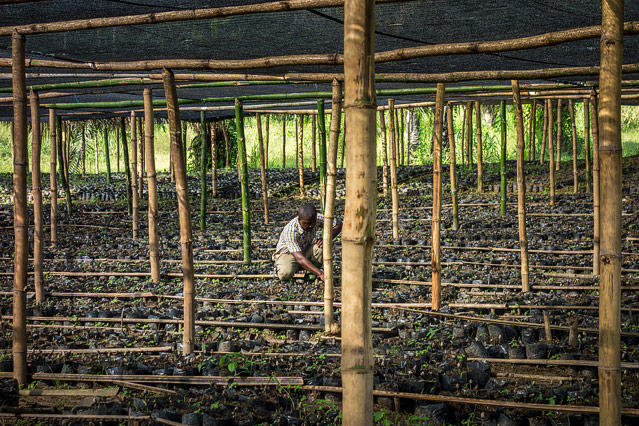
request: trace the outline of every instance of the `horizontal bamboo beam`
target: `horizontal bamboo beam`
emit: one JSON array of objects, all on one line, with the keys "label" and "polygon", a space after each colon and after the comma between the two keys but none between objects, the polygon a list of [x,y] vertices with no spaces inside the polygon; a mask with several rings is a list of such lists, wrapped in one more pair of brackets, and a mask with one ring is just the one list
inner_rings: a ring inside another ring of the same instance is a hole
[{"label": "horizontal bamboo beam", "polygon": [[119,391],[119,388],[115,387],[115,388],[82,389],[19,389],[19,395],[27,397],[34,396],[64,397],[115,397]]},{"label": "horizontal bamboo beam", "polygon": [[[484,361],[492,363],[523,365],[537,365],[569,367],[598,367],[599,364],[597,360],[569,360],[547,359],[520,359],[504,358],[506,359],[498,358],[468,358],[467,361]],[[621,367],[625,369],[634,370],[639,370],[639,363],[629,362],[622,362]]]}]

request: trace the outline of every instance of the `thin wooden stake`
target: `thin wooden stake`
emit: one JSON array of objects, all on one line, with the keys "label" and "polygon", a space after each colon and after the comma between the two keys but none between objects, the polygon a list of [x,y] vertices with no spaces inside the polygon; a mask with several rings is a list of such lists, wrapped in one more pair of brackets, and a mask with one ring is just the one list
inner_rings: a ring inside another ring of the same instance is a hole
[{"label": "thin wooden stake", "polygon": [[[56,143],[57,138],[56,133],[56,125],[55,127],[56,117],[55,110],[49,108],[49,124],[50,146],[50,239],[51,247],[56,247],[57,241],[57,194],[56,171],[56,154],[57,150]],[[97,168],[97,161],[96,163],[96,170]]]},{"label": "thin wooden stake", "polygon": [[500,103],[500,120],[501,126],[500,133],[501,137],[500,150],[500,181],[501,185],[500,198],[500,216],[506,216],[507,186],[506,165],[506,156],[507,152],[506,141],[507,143],[506,134],[506,103],[504,99]]},{"label": "thin wooden stake", "polygon": [[33,242],[34,248],[33,260],[34,278],[34,284],[36,296],[36,302],[40,303],[44,302],[43,265],[43,211],[41,181],[41,171],[40,167],[41,149],[40,103],[37,92],[31,90],[30,97],[32,139],[32,194],[33,200],[34,222]]},{"label": "thin wooden stake", "polygon": [[447,124],[450,153],[450,180],[453,215],[453,222],[452,229],[457,231],[459,227],[458,216],[457,190],[456,167],[456,152],[454,131],[453,122],[453,105],[450,101],[448,104],[447,119]]},{"label": "thin wooden stake", "polygon": [[304,115],[299,115],[299,129],[298,152],[297,151],[298,158],[298,165],[299,169],[298,169],[300,193],[300,197],[305,197],[304,180],[304,170],[303,137]]},{"label": "thin wooden stake", "polygon": [[443,131],[443,118],[444,96],[445,87],[444,83],[437,83],[437,90],[434,122],[433,177],[433,201],[432,220],[431,243],[432,295],[432,309],[436,311],[440,309],[441,303],[441,238],[441,198],[442,194],[441,171],[442,167],[441,162],[441,154]]},{"label": "thin wooden stake", "polygon": [[146,173],[147,177],[148,199],[148,224],[149,246],[149,256],[152,282],[157,283],[160,281],[160,264],[159,249],[158,226],[159,214],[158,209],[157,180],[155,164],[154,135],[154,117],[152,99],[152,92],[150,88],[145,88],[143,94],[144,98],[145,130],[145,146],[147,162]]},{"label": "thin wooden stake", "polygon": [[[128,214],[131,215],[133,211],[132,210],[132,196],[131,175],[129,159],[129,154],[127,141],[126,134],[126,130],[124,117],[120,117],[119,123],[122,140],[123,159],[124,161],[125,171],[127,183],[126,187],[127,193],[127,202]],[[107,129],[105,129],[105,143],[108,139]]]},{"label": "thin wooden stake", "polygon": [[534,161],[535,157],[535,151],[536,129],[536,121],[537,100],[533,99],[530,111],[529,128],[529,132],[528,161]]},{"label": "thin wooden stake", "polygon": [[251,263],[251,234],[250,211],[250,205],[248,187],[248,170],[246,150],[246,144],[244,136],[244,124],[242,103],[236,99],[235,104],[236,129],[238,152],[238,159],[241,181],[242,205],[243,227],[243,245],[244,261],[247,265]]},{"label": "thin wooden stake", "polygon": [[466,105],[464,105],[463,108],[462,132],[461,144],[462,160],[462,165],[466,165],[466,135],[467,119],[468,109]]},{"label": "thin wooden stake", "polygon": [[265,166],[267,170],[269,167],[269,141],[270,139],[269,130],[270,114],[266,114],[265,138]]},{"label": "thin wooden stake", "polygon": [[466,152],[467,164],[469,167],[472,166],[473,161],[472,160],[472,125],[473,101],[468,101],[467,104],[467,121],[466,128],[467,126],[466,141]]},{"label": "thin wooden stake", "polygon": [[397,166],[396,155],[397,157],[396,149],[394,123],[394,99],[388,99],[389,111],[389,124],[390,146],[390,163],[391,185],[392,209],[392,234],[395,241],[399,239],[398,221],[399,222],[398,216],[399,204],[397,189]]},{"label": "thin wooden stake", "polygon": [[139,226],[138,223],[138,189],[137,166],[137,131],[135,111],[131,111],[130,123],[131,153],[131,173],[132,171],[131,181],[132,187],[131,191],[132,199],[131,197],[132,207],[132,237],[135,241],[138,237]]},{"label": "thin wooden stake", "polygon": [[481,123],[482,119],[481,114],[481,105],[479,101],[475,101],[476,121],[476,135],[477,151],[476,155],[477,163],[477,191],[482,194],[484,189],[483,174],[483,160],[482,156],[483,152],[482,145],[482,128]]},{"label": "thin wooden stake", "polygon": [[547,138],[548,142],[549,160],[549,183],[550,203],[551,207],[555,205],[555,178],[554,180],[555,162],[554,150],[553,141],[554,143],[553,134],[553,111],[552,100],[548,98],[547,102],[548,106],[548,134]]},{"label": "thin wooden stake", "polygon": [[139,158],[138,165],[139,163],[138,180],[138,199],[142,199],[143,195],[144,183],[145,157],[145,142],[144,135],[145,133],[143,123],[143,117],[137,117],[138,133],[138,138]]},{"label": "thin wooden stake", "polygon": [[67,218],[70,218],[72,209],[71,204],[71,196],[70,192],[69,183],[65,170],[65,157],[63,145],[62,130],[62,126],[60,116],[56,116],[56,132],[58,139],[57,147],[58,151],[58,159],[59,169],[63,190],[65,194],[65,203],[67,210]]},{"label": "thin wooden stake", "polygon": [[282,169],[283,171],[286,167],[286,116],[284,113],[282,116]]},{"label": "thin wooden stake", "polygon": [[320,174],[320,203],[322,212],[324,212],[325,206],[326,182],[327,153],[326,144],[326,131],[324,101],[322,98],[317,101],[318,121],[319,140]]},{"label": "thin wooden stake", "polygon": [[264,214],[264,223],[267,224],[269,223],[269,214],[268,191],[268,185],[266,177],[266,162],[264,146],[262,134],[261,120],[261,116],[258,112],[256,115],[257,128],[258,140],[260,156],[260,170],[262,189],[263,206]]},{"label": "thin wooden stake", "polygon": [[212,197],[215,198],[217,197],[217,178],[218,164],[217,149],[217,123],[210,123],[211,152],[212,162]]},{"label": "thin wooden stake", "polygon": [[226,122],[224,119],[221,123],[222,131],[225,143],[225,168],[228,168],[230,165],[230,150],[229,139],[226,127]]},{"label": "thin wooden stake", "polygon": [[119,130],[118,132],[116,128],[115,134],[116,138],[116,171],[119,175],[120,171],[120,135]]},{"label": "thin wooden stake", "polygon": [[388,166],[388,158],[387,139],[387,135],[385,121],[385,114],[383,110],[379,110],[379,116],[380,130],[382,138],[382,158],[383,164],[382,168],[383,184],[383,196],[386,197],[388,196],[388,173],[389,175]]},{"label": "thin wooden stake", "polygon": [[584,99],[583,105],[584,113],[584,148],[585,154],[586,192],[590,194],[591,188],[591,184],[590,155],[590,132],[591,128],[590,121],[590,106],[589,99]]},{"label": "thin wooden stake", "polygon": [[560,171],[561,158],[561,154],[562,130],[562,100],[560,97],[557,101],[557,130],[556,160],[555,167],[556,171]]},{"label": "thin wooden stake", "polygon": [[[344,125],[342,133],[341,144],[341,151],[340,168],[344,169],[344,163],[346,151],[346,135],[347,131],[346,127],[346,123],[344,121]],[[341,116],[340,119],[341,121]]]},{"label": "thin wooden stake", "polygon": [[597,96],[593,89],[590,96],[591,120],[592,131],[593,175],[593,199],[594,221],[593,252],[593,275],[599,275],[600,271],[600,231],[601,227],[600,218],[600,188],[599,135]]},{"label": "thin wooden stake", "polygon": [[543,117],[542,138],[542,141],[540,155],[539,164],[543,164],[545,160],[546,147],[547,143],[548,115],[548,101],[547,98],[544,102]]},{"label": "thin wooden stake", "polygon": [[569,111],[571,119],[572,138],[572,142],[573,174],[573,193],[577,194],[578,190],[578,182],[577,159],[577,143],[576,126],[574,108],[574,104],[572,98],[569,101]]},{"label": "thin wooden stake", "polygon": [[207,126],[205,112],[203,109],[200,113],[200,124],[201,128],[200,137],[200,190],[201,194],[200,201],[200,230],[205,232],[206,228],[207,193],[206,177],[208,158],[207,154],[208,140]]},{"label": "thin wooden stake", "polygon": [[317,158],[316,150],[317,140],[316,115],[312,115],[312,150],[312,172],[315,173],[317,169]]}]

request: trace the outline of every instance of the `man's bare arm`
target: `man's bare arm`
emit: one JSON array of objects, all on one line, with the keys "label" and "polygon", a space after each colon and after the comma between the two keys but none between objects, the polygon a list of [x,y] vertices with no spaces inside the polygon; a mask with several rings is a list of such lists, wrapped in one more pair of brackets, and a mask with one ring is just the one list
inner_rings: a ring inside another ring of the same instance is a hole
[{"label": "man's bare arm", "polygon": [[309,260],[304,256],[302,252],[293,252],[292,254],[299,265],[306,270],[318,276],[324,282],[324,273],[318,268]]}]

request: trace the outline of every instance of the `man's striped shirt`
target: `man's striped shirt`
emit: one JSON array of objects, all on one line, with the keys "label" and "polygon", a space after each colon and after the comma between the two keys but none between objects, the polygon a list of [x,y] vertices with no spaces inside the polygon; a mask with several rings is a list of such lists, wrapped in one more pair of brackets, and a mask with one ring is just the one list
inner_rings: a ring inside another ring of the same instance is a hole
[{"label": "man's striped shirt", "polygon": [[276,257],[284,253],[304,252],[306,250],[312,245],[318,228],[323,227],[324,221],[324,215],[318,212],[315,226],[310,231],[305,232],[299,222],[298,217],[296,217],[289,222],[283,229],[280,235],[274,256]]}]

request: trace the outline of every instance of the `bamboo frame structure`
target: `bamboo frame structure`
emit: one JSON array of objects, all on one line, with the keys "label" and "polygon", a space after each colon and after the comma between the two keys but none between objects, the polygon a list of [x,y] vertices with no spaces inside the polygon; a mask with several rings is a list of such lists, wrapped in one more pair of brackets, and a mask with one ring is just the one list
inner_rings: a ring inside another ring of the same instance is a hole
[{"label": "bamboo frame structure", "polygon": [[623,46],[623,26],[624,0],[602,0],[602,33],[600,46],[601,58],[600,91],[600,110],[599,115],[601,139],[598,145],[599,157],[598,165],[602,171],[600,183],[602,192],[607,195],[601,198],[601,218],[602,228],[606,230],[601,236],[600,268],[599,325],[599,365],[598,369],[599,389],[600,424],[604,426],[621,426],[621,413],[622,401],[621,390],[620,309],[621,305],[622,217],[622,155],[621,132],[621,69]]},{"label": "bamboo frame structure", "polygon": [[341,114],[342,102],[342,84],[337,80],[333,80],[332,85],[333,98],[332,99],[332,116],[330,129],[327,165],[326,194],[326,198],[323,229],[323,260],[324,282],[324,307],[325,333],[333,335],[339,334],[340,330],[338,323],[334,322],[333,307],[334,292],[333,259],[333,247],[332,238],[336,191],[336,174],[337,156],[340,128]]},{"label": "bamboo frame structure", "polygon": [[448,101],[447,121],[447,126],[449,142],[450,156],[450,177],[451,197],[451,201],[453,213],[453,219],[452,230],[457,231],[459,227],[458,214],[457,189],[456,166],[456,152],[454,131],[453,110],[453,104]]},{"label": "bamboo frame structure", "polygon": [[399,239],[398,218],[399,202],[397,188],[397,166],[396,155],[397,157],[396,149],[394,123],[394,99],[388,99],[389,113],[389,130],[388,132],[390,136],[390,172],[392,207],[392,232],[393,240],[397,241]]},{"label": "bamboo frame structure", "polygon": [[320,162],[319,166],[320,184],[320,200],[321,210],[323,213],[325,208],[326,186],[327,158],[326,137],[325,108],[323,98],[317,101],[318,126],[319,138],[319,152]]},{"label": "bamboo frame structure", "polygon": [[147,162],[146,169],[148,196],[148,225],[149,247],[149,257],[151,273],[151,280],[155,283],[160,282],[160,262],[159,249],[158,226],[159,215],[158,206],[157,181],[155,162],[154,137],[154,117],[152,101],[152,92],[150,88],[145,88],[143,95],[145,106],[145,146]]},{"label": "bamboo frame structure", "polygon": [[131,194],[132,196],[131,200],[132,206],[132,237],[135,241],[138,237],[139,226],[138,221],[138,189],[137,166],[137,135],[136,116],[134,111],[132,110],[129,124],[130,124],[131,159],[131,170],[132,174],[131,178],[132,190]]},{"label": "bamboo frame structure", "polygon": [[303,136],[304,116],[302,113],[299,117],[299,135],[298,150],[297,154],[298,158],[298,170],[300,193],[300,197],[305,197],[304,180],[304,165],[303,142]]},{"label": "bamboo frame structure", "polygon": [[267,224],[269,223],[269,213],[268,190],[268,185],[266,175],[266,162],[264,145],[262,133],[261,116],[258,112],[256,115],[257,131],[260,159],[260,171],[262,191],[263,204],[264,216],[264,223]]},{"label": "bamboo frame structure", "polygon": [[282,169],[283,171],[286,167],[286,114],[283,114],[282,117]]},{"label": "bamboo frame structure", "polygon": [[519,87],[519,82],[516,80],[512,80],[513,92],[513,101],[515,112],[515,124],[517,136],[517,182],[518,204],[518,228],[521,256],[521,270],[522,292],[530,292],[528,252],[528,243],[526,227],[526,193],[524,161],[524,153],[525,149],[524,142],[524,130],[523,117]]},{"label": "bamboo frame structure", "polygon": [[13,376],[20,386],[27,383],[27,360],[26,356],[27,346],[26,321],[26,292],[29,244],[28,237],[27,178],[26,166],[28,153],[27,142],[27,109],[26,76],[24,65],[25,51],[25,36],[14,32],[12,36],[11,48],[13,100],[13,185],[14,207],[14,250],[13,315],[13,345],[12,349],[13,361]]},{"label": "bamboo frame structure", "polygon": [[195,328],[195,293],[192,242],[192,233],[191,216],[185,163],[181,140],[181,130],[180,119],[175,82],[172,71],[164,68],[163,72],[165,97],[167,102],[167,111],[169,120],[171,149],[173,153],[173,159],[175,175],[176,189],[178,196],[178,202],[182,264],[184,308],[183,354],[188,355],[194,352]]},{"label": "bamboo frame structure", "polygon": [[32,189],[34,220],[33,243],[34,250],[33,255],[34,283],[37,303],[44,303],[43,267],[43,247],[44,243],[43,222],[43,211],[40,162],[41,156],[41,134],[39,100],[37,92],[31,91],[30,98],[32,139]]},{"label": "bamboo frame structure", "polygon": [[553,107],[551,99],[547,99],[546,102],[548,106],[548,133],[547,137],[549,157],[549,189],[550,205],[553,206],[555,205],[555,180],[554,176],[555,166],[554,162],[555,162],[553,139]]},{"label": "bamboo frame structure", "polygon": [[590,150],[590,131],[591,127],[590,122],[590,104],[589,99],[584,99],[583,105],[584,113],[584,140],[585,162],[585,170],[586,192],[590,194],[591,188],[591,178],[590,161],[591,157]]},{"label": "bamboo frame structure", "polygon": [[563,106],[561,97],[557,101],[557,125],[556,138],[557,136],[556,143],[556,158],[555,167],[556,171],[560,171],[561,155],[561,146],[563,129],[562,128],[562,106]]},{"label": "bamboo frame structure", "polygon": [[217,176],[218,168],[217,164],[218,160],[217,155],[217,123],[210,123],[211,146],[212,168],[212,198],[217,198]]},{"label": "bamboo frame structure", "polygon": [[208,140],[207,125],[205,111],[200,111],[200,124],[201,128],[200,133],[200,193],[200,230],[205,232],[206,228],[207,193],[206,177],[208,156],[207,155],[207,146],[209,145]]},{"label": "bamboo frame structure", "polygon": [[56,154],[57,150],[56,145],[57,136],[56,135],[56,128],[55,124],[56,118],[55,110],[49,109],[50,161],[50,243],[52,248],[55,248],[57,244],[57,193],[56,170]]},{"label": "bamboo frame structure", "polygon": [[483,173],[483,160],[482,156],[483,152],[482,145],[481,106],[481,104],[479,101],[475,101],[476,123],[476,135],[477,151],[476,155],[477,163],[477,191],[482,194],[484,190]]},{"label": "bamboo frame structure", "polygon": [[343,264],[342,283],[342,349],[341,372],[343,391],[342,413],[344,426],[364,426],[373,424],[373,380],[374,368],[372,346],[371,314],[372,272],[372,253],[375,240],[375,220],[377,200],[376,133],[376,100],[374,76],[374,54],[375,0],[345,0],[344,12],[345,99],[344,104],[346,126],[350,129],[347,135],[347,156],[345,218],[342,241],[342,260]]},{"label": "bamboo frame structure", "polygon": [[601,228],[600,215],[600,174],[599,151],[599,141],[598,106],[596,93],[592,90],[590,98],[592,137],[592,152],[593,156],[592,160],[593,184],[593,212],[594,216],[593,249],[593,275],[599,275],[600,271],[600,232]]},{"label": "bamboo frame structure", "polygon": [[[131,175],[129,159],[129,154],[126,135],[126,130],[124,117],[120,117],[119,121],[122,143],[123,158],[124,162],[126,179],[127,183],[126,187],[127,195],[127,204],[128,214],[131,215],[133,211],[132,210],[132,196]],[[105,129],[105,141],[108,140],[108,136],[107,129]]]},{"label": "bamboo frame structure", "polygon": [[383,195],[385,198],[388,197],[389,188],[388,181],[389,174],[388,165],[387,140],[387,135],[385,121],[385,115],[383,110],[379,110],[379,117],[380,131],[382,138],[382,169],[383,191]]},{"label": "bamboo frame structure", "polygon": [[506,126],[506,103],[504,99],[500,103],[500,122],[501,126],[500,133],[501,138],[500,139],[500,214],[502,217],[506,216],[507,189],[506,160],[507,151],[506,146],[507,141],[506,134],[507,131]]},{"label": "bamboo frame structure", "polygon": [[571,98],[569,101],[569,111],[571,119],[572,143],[572,160],[573,168],[573,193],[577,194],[578,190],[578,181],[577,158],[577,140],[576,127],[574,107],[574,103]]},{"label": "bamboo frame structure", "polygon": [[[109,143],[108,126],[104,128],[104,136],[103,138],[105,154],[105,159],[107,175],[107,184],[110,185],[112,184],[112,180],[110,162],[110,152]],[[128,158],[128,151],[125,157],[125,162]],[[116,131],[117,134],[117,128]],[[97,162],[97,156],[96,159]]]},{"label": "bamboo frame structure", "polygon": [[251,263],[251,235],[250,212],[250,206],[248,186],[248,168],[246,150],[246,144],[244,136],[244,125],[242,104],[240,100],[236,100],[235,105],[236,129],[236,133],[238,152],[238,161],[239,165],[242,200],[243,234],[243,247],[244,261],[247,265]]},{"label": "bamboo frame structure", "polygon": [[441,155],[442,151],[443,123],[444,95],[445,85],[438,82],[434,121],[433,158],[433,200],[432,219],[431,242],[432,295],[432,310],[436,311],[440,309],[441,303],[441,213],[442,181],[441,177],[442,163]]}]

